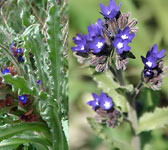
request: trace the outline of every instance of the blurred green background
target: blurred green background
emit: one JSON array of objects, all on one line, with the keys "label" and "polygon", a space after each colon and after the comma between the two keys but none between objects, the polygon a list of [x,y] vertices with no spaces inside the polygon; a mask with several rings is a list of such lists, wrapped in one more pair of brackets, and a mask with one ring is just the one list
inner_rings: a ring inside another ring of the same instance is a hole
[{"label": "blurred green background", "polygon": [[[74,46],[72,39],[78,33],[83,33],[87,34],[87,26],[91,23],[95,23],[98,18],[102,18],[100,13],[99,3],[101,2],[107,6],[110,0],[69,0],[69,17],[70,21],[69,30],[69,67],[70,71],[69,78],[69,84],[70,120],[69,138],[70,142],[70,150],[110,150],[111,148],[94,134],[87,122],[86,117],[90,117],[94,116],[94,113],[89,106],[85,105],[87,101],[92,99],[91,94],[93,92],[100,93],[100,91],[97,87],[95,83],[90,75],[87,67],[82,65],[77,62],[76,58],[74,58],[71,51],[71,47]],[[130,83],[137,84],[140,78],[140,74],[143,68],[143,64],[140,57],[141,55],[145,56],[147,51],[157,42],[159,50],[166,49],[166,54],[168,54],[168,16],[167,18],[168,10],[168,0],[115,0],[117,4],[122,3],[121,8],[121,12],[131,12],[132,17],[138,19],[138,25],[137,25],[139,29],[133,41],[130,45],[135,56],[136,56],[136,60],[130,60],[128,68],[125,73],[125,75]],[[153,91],[144,87],[143,89],[138,97],[139,102],[138,113],[139,116],[144,112],[153,110],[155,105],[159,107],[168,106],[168,75],[164,78],[161,92]],[[151,149],[155,150],[168,150],[168,129],[162,129],[154,131],[141,134],[143,148],[145,146],[147,150]],[[107,129],[110,136],[115,136],[124,141],[130,141],[130,129],[124,123],[121,126],[115,129],[109,130]],[[168,55],[163,59],[168,66]],[[151,143],[151,147],[147,145]]]}]

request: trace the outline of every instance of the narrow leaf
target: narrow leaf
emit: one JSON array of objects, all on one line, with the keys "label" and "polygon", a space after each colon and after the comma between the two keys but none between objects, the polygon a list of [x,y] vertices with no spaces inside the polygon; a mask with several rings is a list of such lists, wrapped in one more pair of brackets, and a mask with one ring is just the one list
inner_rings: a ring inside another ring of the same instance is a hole
[{"label": "narrow leaf", "polygon": [[55,98],[55,99],[60,100],[61,93],[62,79],[62,73],[63,64],[62,60],[63,54],[63,50],[61,38],[62,34],[61,31],[60,14],[59,6],[57,5],[56,4],[54,0],[53,5],[50,9],[47,23],[48,25],[48,33],[49,37],[47,41],[48,41],[49,47],[49,59],[51,64],[50,65],[50,75],[52,76],[53,84],[53,94]]},{"label": "narrow leaf", "polygon": [[24,132],[27,131],[35,131],[41,133],[42,133],[48,138],[50,138],[50,134],[47,127],[42,123],[37,122],[35,123],[21,123],[12,125],[8,125],[1,127],[0,128],[1,133],[0,136],[0,141],[2,141],[3,140],[11,137]]}]

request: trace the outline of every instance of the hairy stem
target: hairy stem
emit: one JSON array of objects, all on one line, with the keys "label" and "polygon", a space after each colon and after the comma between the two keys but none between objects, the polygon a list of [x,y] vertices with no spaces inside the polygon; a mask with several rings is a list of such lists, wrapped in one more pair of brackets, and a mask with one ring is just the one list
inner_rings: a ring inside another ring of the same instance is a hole
[{"label": "hairy stem", "polygon": [[[140,138],[137,134],[136,136],[136,129],[138,126],[138,120],[136,110],[135,103],[135,99],[139,92],[141,87],[142,87],[142,83],[141,81],[135,89],[135,92],[133,94],[127,93],[128,107],[127,105],[128,109],[128,120],[129,120],[132,132],[132,136],[131,145],[133,148],[133,150],[140,150],[141,148]],[[119,82],[121,86],[124,86],[125,84],[125,82],[121,71],[119,69],[117,72],[118,83]]]}]

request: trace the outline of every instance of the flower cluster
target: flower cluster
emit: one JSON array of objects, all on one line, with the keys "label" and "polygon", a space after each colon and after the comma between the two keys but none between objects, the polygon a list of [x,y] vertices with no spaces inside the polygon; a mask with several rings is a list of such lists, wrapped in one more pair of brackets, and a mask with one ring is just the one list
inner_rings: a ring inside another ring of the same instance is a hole
[{"label": "flower cluster", "polygon": [[23,62],[24,61],[23,56],[23,50],[20,48],[18,48],[16,47],[14,42],[13,41],[9,48],[12,54],[19,62]]},{"label": "flower cluster", "polygon": [[[95,66],[96,71],[101,72],[105,72],[108,68],[110,63],[111,63],[109,58],[114,56],[116,59],[116,66],[118,70],[122,69],[125,70],[128,62],[128,58],[135,58],[133,54],[130,51],[131,48],[127,45],[131,42],[135,35],[135,32],[137,32],[137,27],[134,25],[138,24],[136,19],[130,19],[130,13],[122,14],[120,10],[121,3],[118,7],[115,3],[114,0],[110,0],[108,7],[104,6],[101,2],[100,4],[101,12],[100,12],[104,17],[105,22],[100,19],[94,24],[90,24],[90,26],[88,26],[88,35],[82,34],[77,34],[75,38],[73,38],[73,40],[76,45],[75,47],[72,47],[72,51],[74,51],[74,56],[77,57],[78,61],[81,63],[87,64],[93,66]],[[114,54],[115,51],[115,56]]]},{"label": "flower cluster", "polygon": [[163,67],[163,62],[162,57],[163,59],[165,50],[163,49],[159,52],[158,53],[158,48],[156,44],[155,43],[151,50],[148,51],[146,55],[146,58],[142,56],[141,57],[144,64],[143,77],[143,81],[149,85],[149,87],[155,90],[160,90],[162,82],[162,78],[166,75],[166,70],[168,69],[167,67]]},{"label": "flower cluster", "polygon": [[102,123],[106,123],[108,127],[113,128],[117,125],[119,124],[119,119],[121,116],[120,112],[116,109],[115,110],[114,105],[112,101],[112,98],[108,96],[104,93],[102,92],[99,96],[94,93],[92,95],[94,99],[94,100],[89,101],[87,104],[93,107],[91,108],[97,113],[95,117],[97,121],[98,122]]}]

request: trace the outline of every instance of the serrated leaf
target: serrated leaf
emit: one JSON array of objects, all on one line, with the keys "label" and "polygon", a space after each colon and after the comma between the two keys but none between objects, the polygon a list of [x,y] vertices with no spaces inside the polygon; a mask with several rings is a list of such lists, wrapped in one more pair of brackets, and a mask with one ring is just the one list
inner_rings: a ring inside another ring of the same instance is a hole
[{"label": "serrated leaf", "polygon": [[40,108],[41,108],[40,112],[42,117],[46,122],[50,128],[52,136],[52,141],[54,149],[62,150],[66,150],[68,149],[68,145],[66,139],[63,129],[63,127],[61,121],[60,115],[56,109],[56,107],[51,106],[53,105],[48,105],[47,107],[42,104],[39,105],[41,105]]},{"label": "serrated leaf", "polygon": [[48,42],[49,50],[49,57],[50,63],[51,63],[49,68],[51,72],[50,73],[51,77],[52,75],[53,85],[53,94],[56,100],[60,101],[61,95],[61,87],[63,83],[62,82],[62,75],[63,61],[62,63],[63,51],[61,35],[62,36],[61,30],[60,15],[59,5],[58,7],[54,0],[53,5],[50,9],[47,23],[48,25],[48,30],[47,30],[49,37],[47,41]]},{"label": "serrated leaf", "polygon": [[25,94],[36,95],[36,91],[35,89],[31,89],[29,86],[28,82],[23,78],[19,76],[14,76],[14,78],[11,74],[7,74],[3,76],[4,83],[5,82],[11,85],[12,85],[15,90],[19,90],[19,94],[22,95],[20,94]]},{"label": "serrated leaf", "polygon": [[140,132],[152,130],[165,127],[167,124],[168,126],[168,108],[157,108],[153,111],[155,112],[149,112],[144,114],[139,120],[139,125],[137,129],[137,134],[141,133]]},{"label": "serrated leaf", "polygon": [[116,89],[121,87],[118,83],[113,80],[113,77],[109,71],[108,71],[104,73],[99,73],[94,75],[93,79],[97,82],[98,86],[102,91],[106,93],[110,96],[112,97],[113,101],[117,107],[120,107],[123,112],[127,112],[127,102],[125,97],[117,92]]}]

